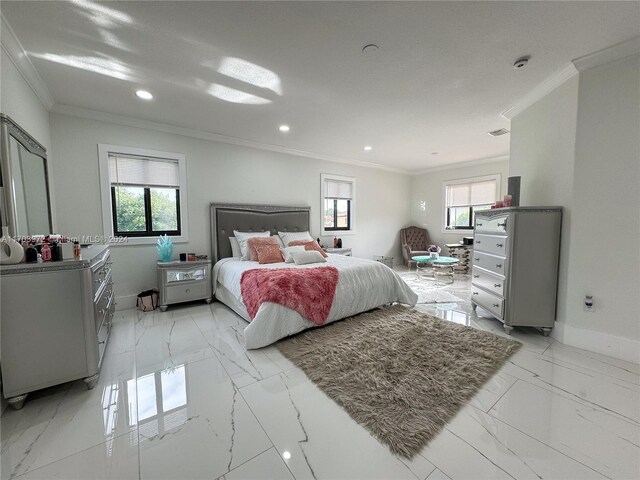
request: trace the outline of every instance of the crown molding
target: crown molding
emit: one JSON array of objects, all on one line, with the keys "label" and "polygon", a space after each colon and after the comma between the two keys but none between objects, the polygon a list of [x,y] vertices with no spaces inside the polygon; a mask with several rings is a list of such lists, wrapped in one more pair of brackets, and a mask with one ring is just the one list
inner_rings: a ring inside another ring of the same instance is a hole
[{"label": "crown molding", "polygon": [[0,12],[1,32],[0,45],[26,82],[47,110],[51,109],[55,103],[53,97],[31,61],[26,51],[18,39],[15,33],[4,16]]},{"label": "crown molding", "polygon": [[410,171],[380,164],[326,155],[275,145],[268,144],[220,134],[192,129],[116,114],[73,106],[58,104],[50,110],[55,113],[120,125],[172,134],[216,142],[286,154],[312,159],[382,170],[409,175]]},{"label": "crown molding", "polygon": [[502,161],[509,161],[509,155],[499,155],[501,156],[490,157],[450,164],[427,168],[422,170],[412,172],[412,175],[415,176],[438,171],[450,170],[454,169],[463,168],[499,162]]},{"label": "crown molding", "polygon": [[572,62],[548,78],[524,96],[514,105],[503,111],[500,115],[509,120],[535,103],[578,73],[578,71]]},{"label": "crown molding", "polygon": [[628,56],[640,53],[640,36],[637,36],[630,39],[590,54],[577,58],[572,61],[578,71],[581,71],[624,58]]}]

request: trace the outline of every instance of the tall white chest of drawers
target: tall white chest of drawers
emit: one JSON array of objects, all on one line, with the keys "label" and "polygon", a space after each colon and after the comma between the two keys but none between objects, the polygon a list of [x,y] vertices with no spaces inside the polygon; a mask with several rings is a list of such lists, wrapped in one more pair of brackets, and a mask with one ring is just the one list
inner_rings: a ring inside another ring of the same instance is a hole
[{"label": "tall white chest of drawers", "polygon": [[554,325],[555,317],[562,208],[558,207],[510,207],[476,212],[475,223],[474,251],[472,258],[472,290],[471,300],[474,309],[479,306],[501,321],[509,335],[515,326],[527,326],[541,328],[545,335],[549,334]]}]

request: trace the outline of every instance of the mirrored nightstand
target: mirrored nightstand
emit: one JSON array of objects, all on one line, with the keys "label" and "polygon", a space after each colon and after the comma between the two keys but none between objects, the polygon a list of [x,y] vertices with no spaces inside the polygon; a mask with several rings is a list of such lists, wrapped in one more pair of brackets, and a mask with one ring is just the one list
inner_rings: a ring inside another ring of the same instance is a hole
[{"label": "mirrored nightstand", "polygon": [[162,311],[166,311],[168,305],[172,304],[198,300],[204,300],[209,304],[212,300],[212,288],[210,275],[211,269],[211,260],[201,260],[199,261],[183,262],[179,261],[173,262],[157,262],[158,281],[159,289],[159,306]]}]

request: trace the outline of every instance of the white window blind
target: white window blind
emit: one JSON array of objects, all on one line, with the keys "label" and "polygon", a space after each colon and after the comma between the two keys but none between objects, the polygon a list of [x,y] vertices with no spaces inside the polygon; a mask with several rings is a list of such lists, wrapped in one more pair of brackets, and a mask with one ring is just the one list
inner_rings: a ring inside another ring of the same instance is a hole
[{"label": "white window blind", "polygon": [[353,197],[353,193],[352,182],[336,180],[332,179],[326,179],[325,182],[325,198],[340,199],[344,199],[351,200]]},{"label": "white window blind", "polygon": [[179,162],[175,160],[116,155],[109,154],[109,170],[110,180],[112,185],[131,185],[155,187],[170,187],[179,188],[180,183],[179,170]]},{"label": "white window blind", "polygon": [[493,178],[492,180],[481,181],[462,184],[454,184],[446,186],[446,197],[447,207],[467,206],[471,206],[493,204],[496,200],[496,196],[497,182]]}]

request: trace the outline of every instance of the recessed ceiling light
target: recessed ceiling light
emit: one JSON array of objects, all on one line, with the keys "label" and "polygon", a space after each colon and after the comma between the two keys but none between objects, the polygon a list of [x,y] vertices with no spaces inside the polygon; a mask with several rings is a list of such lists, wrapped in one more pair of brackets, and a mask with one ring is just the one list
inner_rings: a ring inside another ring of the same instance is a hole
[{"label": "recessed ceiling light", "polygon": [[153,95],[149,92],[145,90],[140,89],[135,91],[135,93],[137,97],[145,100],[149,100],[153,99]]},{"label": "recessed ceiling light", "polygon": [[289,132],[290,130],[290,126],[285,124],[279,126],[279,130],[282,132]]},{"label": "recessed ceiling light", "polygon": [[364,146],[364,151],[371,151],[372,149],[372,147],[368,145],[366,146]]}]

